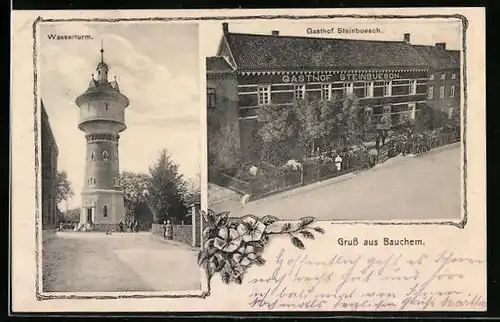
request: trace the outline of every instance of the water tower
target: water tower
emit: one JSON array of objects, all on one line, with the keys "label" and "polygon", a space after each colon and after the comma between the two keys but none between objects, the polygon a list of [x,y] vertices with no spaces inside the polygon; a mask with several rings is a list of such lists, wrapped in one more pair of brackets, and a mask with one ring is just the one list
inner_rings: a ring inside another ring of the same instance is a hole
[{"label": "water tower", "polygon": [[116,80],[108,82],[108,66],[104,61],[104,50],[101,45],[101,58],[96,69],[97,75],[93,74],[88,89],[76,99],[76,103],[80,110],[80,115],[78,128],[85,133],[86,143],[85,175],[82,193],[82,203],[80,219],[80,226],[101,230],[113,229],[117,223],[124,219],[125,212],[124,208],[123,193],[120,187],[119,176],[119,133],[126,129],[125,118],[125,109],[129,104],[128,98],[121,93]]}]

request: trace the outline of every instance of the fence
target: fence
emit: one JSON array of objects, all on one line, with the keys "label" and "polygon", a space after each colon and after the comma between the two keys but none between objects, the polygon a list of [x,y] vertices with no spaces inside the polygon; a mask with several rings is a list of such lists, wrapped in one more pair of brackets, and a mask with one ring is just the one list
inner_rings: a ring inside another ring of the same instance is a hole
[{"label": "fence", "polygon": [[[301,186],[333,178],[369,167],[368,154],[359,153],[349,156],[343,156],[342,168],[338,171],[334,161],[324,162],[303,162],[301,170],[294,171],[290,170],[280,171],[277,167],[266,164],[263,171],[249,182],[231,176],[223,173],[215,169],[210,170],[212,175],[210,181],[228,188],[243,194],[250,194],[252,200],[258,199],[268,195],[292,189]],[[454,133],[446,133],[432,136],[428,143],[430,148],[434,148],[454,143],[459,141],[459,137]],[[378,149],[378,163],[382,163],[398,154],[390,153],[391,139]]]},{"label": "fence", "polygon": [[[199,247],[202,242],[202,232],[203,226],[201,214],[193,208],[192,213],[192,224],[188,225],[172,225],[172,240],[194,247]],[[164,224],[152,224],[151,229],[151,233],[154,235],[164,237]]]}]

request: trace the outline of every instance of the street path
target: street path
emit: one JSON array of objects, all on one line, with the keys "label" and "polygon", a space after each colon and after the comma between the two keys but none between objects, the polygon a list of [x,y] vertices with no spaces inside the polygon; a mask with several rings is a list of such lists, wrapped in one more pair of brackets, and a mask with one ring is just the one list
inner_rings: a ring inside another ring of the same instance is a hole
[{"label": "street path", "polygon": [[126,291],[197,291],[201,289],[200,271],[196,262],[197,251],[186,246],[165,242],[148,233],[127,233],[107,235],[103,233],[58,232],[55,237],[44,242],[43,259],[43,289],[47,292],[103,292]]},{"label": "street path", "polygon": [[[231,215],[237,217],[250,213],[260,216],[268,214],[291,220],[306,216],[313,216],[320,220],[412,220],[461,219],[461,153],[460,146],[456,145],[415,157],[405,157],[398,162],[389,161],[372,169],[361,172],[351,178],[312,189],[299,188],[298,192],[285,193],[276,195],[249,203],[243,206],[229,207],[224,210],[231,210]],[[223,211],[224,204],[219,204],[217,211]]]}]

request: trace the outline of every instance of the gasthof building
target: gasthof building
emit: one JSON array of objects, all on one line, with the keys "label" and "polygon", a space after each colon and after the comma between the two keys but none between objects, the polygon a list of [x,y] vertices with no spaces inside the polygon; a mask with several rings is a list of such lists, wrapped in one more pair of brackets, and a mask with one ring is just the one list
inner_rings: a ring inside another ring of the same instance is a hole
[{"label": "gasthof building", "polygon": [[[444,86],[445,95],[431,97],[432,105],[441,108],[460,107],[459,97],[460,59],[456,59],[458,51],[447,51],[444,44],[419,48],[411,44],[410,34],[402,34],[402,41],[379,41],[287,36],[281,36],[278,31],[271,31],[269,35],[232,33],[227,23],[222,23],[223,33],[216,56],[207,58],[207,95],[209,150],[209,157],[217,158],[221,167],[232,167],[239,160],[247,158],[258,127],[257,112],[262,105],[292,105],[294,100],[305,98],[330,100],[344,93],[354,93],[359,100],[359,107],[377,124],[385,113],[394,121],[403,113],[414,119],[423,104],[427,104],[430,96],[429,91],[436,91],[436,87]],[[217,145],[217,156],[211,156],[210,147]],[[431,78],[437,72],[439,80]],[[446,80],[441,78],[443,74],[449,75]]]}]

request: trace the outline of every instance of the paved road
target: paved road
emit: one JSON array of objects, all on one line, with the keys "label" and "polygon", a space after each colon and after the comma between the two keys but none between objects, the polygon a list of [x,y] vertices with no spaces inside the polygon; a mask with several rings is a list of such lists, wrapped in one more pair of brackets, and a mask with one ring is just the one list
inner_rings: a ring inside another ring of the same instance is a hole
[{"label": "paved road", "polygon": [[196,261],[197,252],[183,245],[169,244],[148,233],[129,233],[106,235],[102,233],[60,232],[53,238],[48,240],[44,243],[42,264],[43,278],[43,289],[47,292],[103,292],[126,291],[197,291],[201,289],[200,274]]},{"label": "paved road", "polygon": [[[352,178],[313,189],[304,187],[295,192],[276,195],[240,206],[230,208],[232,215],[237,217],[250,213],[260,216],[271,214],[283,219],[297,219],[304,216],[314,216],[320,220],[416,220],[461,219],[461,154],[460,147],[456,146],[436,151],[432,151],[425,155],[414,157],[397,157],[402,160],[380,165],[373,169],[358,173]],[[221,204],[214,210],[221,211],[225,205]]]}]

